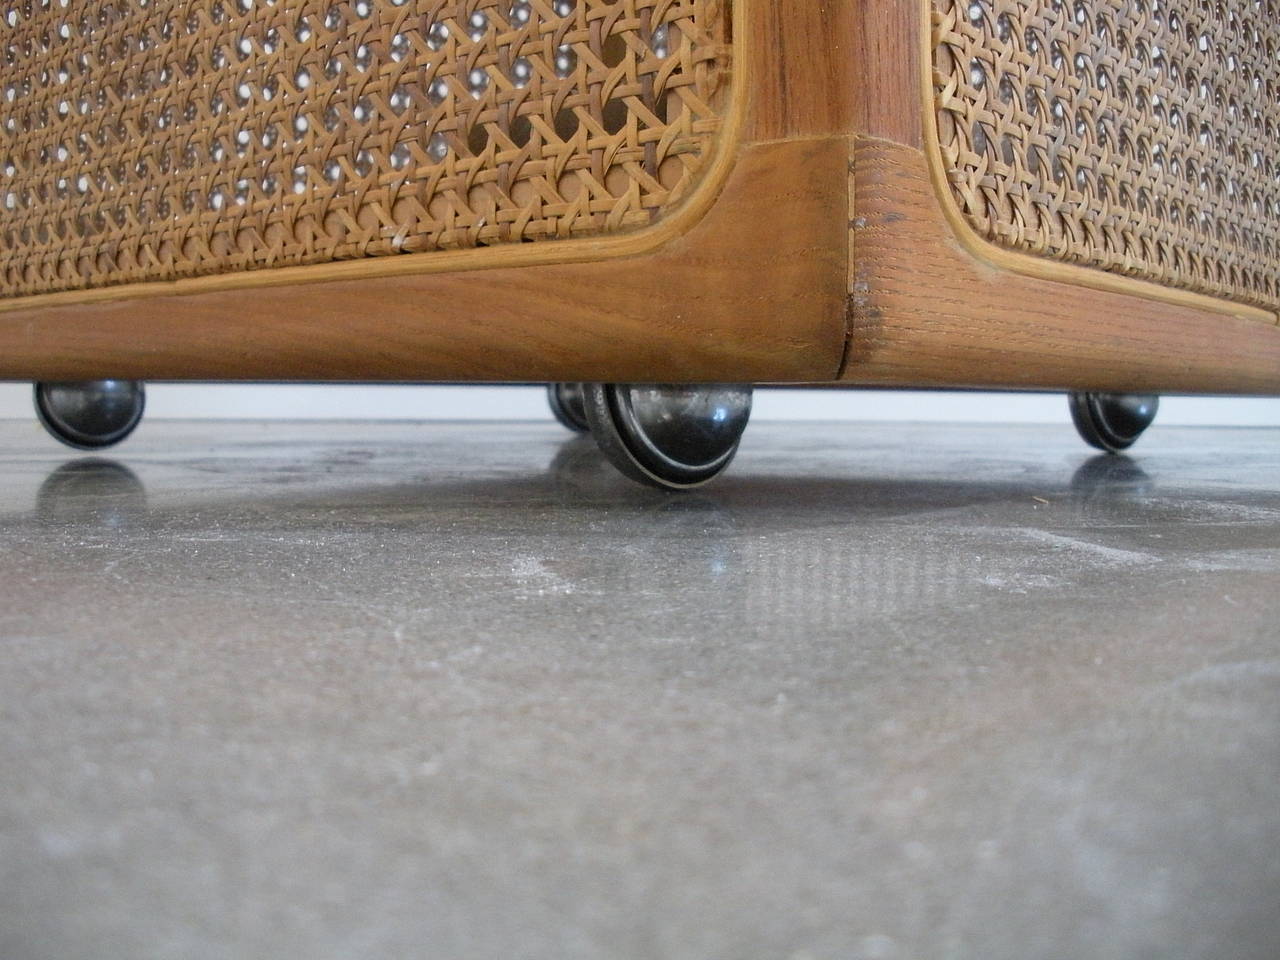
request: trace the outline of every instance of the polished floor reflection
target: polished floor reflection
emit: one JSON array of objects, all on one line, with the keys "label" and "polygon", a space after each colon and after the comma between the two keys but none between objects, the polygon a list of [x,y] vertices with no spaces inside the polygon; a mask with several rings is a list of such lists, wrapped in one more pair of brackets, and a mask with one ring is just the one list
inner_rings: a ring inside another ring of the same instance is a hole
[{"label": "polished floor reflection", "polygon": [[4,958],[176,957],[887,958],[1275,958],[1280,927],[1280,431],[1154,429],[1129,458],[1092,457],[1063,418],[1061,427],[753,425],[731,474],[703,492],[675,497],[630,485],[586,441],[540,425],[148,423],[112,456],[68,457],[30,423],[0,423],[0,954]]}]

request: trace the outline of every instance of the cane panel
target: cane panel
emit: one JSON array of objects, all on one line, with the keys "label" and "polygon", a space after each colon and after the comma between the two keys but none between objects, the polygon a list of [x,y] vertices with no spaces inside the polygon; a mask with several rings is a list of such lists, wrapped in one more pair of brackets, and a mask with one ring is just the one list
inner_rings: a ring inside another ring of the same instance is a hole
[{"label": "cane panel", "polygon": [[0,0],[0,294],[12,296],[365,257],[583,237],[643,228],[680,203],[706,168],[727,109],[730,59],[727,0]]},{"label": "cane panel", "polygon": [[933,0],[934,99],[943,167],[960,210],[977,234],[999,246],[1270,309],[1280,306],[1280,119],[1280,4],[1272,0]]}]

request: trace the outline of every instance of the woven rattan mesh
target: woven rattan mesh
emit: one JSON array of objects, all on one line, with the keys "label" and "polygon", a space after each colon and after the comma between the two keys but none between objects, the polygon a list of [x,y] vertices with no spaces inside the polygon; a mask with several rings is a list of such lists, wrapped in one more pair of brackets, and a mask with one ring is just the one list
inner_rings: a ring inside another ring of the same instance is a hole
[{"label": "woven rattan mesh", "polygon": [[6,296],[380,255],[593,235],[645,226],[681,200],[705,167],[725,110],[729,52],[726,0],[97,0],[0,0],[0,271]]},{"label": "woven rattan mesh", "polygon": [[1272,309],[1280,303],[1280,167],[1276,145],[1280,124],[1280,3],[1273,0],[934,0],[935,93],[944,163],[960,207],[978,233],[1001,246]]}]

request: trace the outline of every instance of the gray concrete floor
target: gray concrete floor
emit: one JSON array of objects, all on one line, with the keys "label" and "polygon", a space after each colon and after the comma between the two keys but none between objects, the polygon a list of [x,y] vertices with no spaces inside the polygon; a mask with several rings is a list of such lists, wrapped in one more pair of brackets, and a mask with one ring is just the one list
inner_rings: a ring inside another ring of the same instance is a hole
[{"label": "gray concrete floor", "polygon": [[0,423],[0,957],[29,958],[869,958],[1259,958],[1280,957],[1280,431],[1154,429],[1131,459],[1091,458],[1066,423],[1052,428],[755,425],[730,476],[707,491],[675,498],[632,486],[605,467],[589,444],[544,425],[148,424],[110,459],[68,456],[28,423]]}]

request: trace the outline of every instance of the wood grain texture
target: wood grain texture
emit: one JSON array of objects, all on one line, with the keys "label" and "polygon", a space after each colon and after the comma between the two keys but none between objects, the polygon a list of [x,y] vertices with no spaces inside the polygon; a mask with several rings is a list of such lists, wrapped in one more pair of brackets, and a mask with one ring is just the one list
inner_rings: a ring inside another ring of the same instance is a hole
[{"label": "wood grain texture", "polygon": [[857,87],[853,69],[860,59],[853,22],[856,5],[850,0],[806,0],[802,2],[764,2],[752,2],[747,12],[751,35],[745,51],[745,74],[749,79],[742,136],[749,142],[849,132],[853,121],[853,105]]},{"label": "wood grain texture", "polygon": [[847,273],[847,138],[822,138],[744,147],[714,205],[697,224],[653,253],[606,260],[364,279],[328,279],[317,269],[316,282],[248,289],[211,289],[186,295],[15,310],[0,315],[0,377],[16,379],[89,379],[106,376],[132,379],[335,380],[617,380],[829,380],[836,376],[844,346]]},{"label": "wood grain texture", "polygon": [[853,174],[856,203],[852,225],[851,341],[842,380],[864,384],[1266,394],[1280,391],[1280,329],[1274,323],[1015,273],[989,266],[964,249],[946,221],[923,152],[909,146],[861,136],[855,142]]},{"label": "wood grain texture", "polygon": [[918,79],[922,70],[922,0],[845,0],[850,9],[850,28],[853,132],[919,147],[923,145],[924,129]]}]

